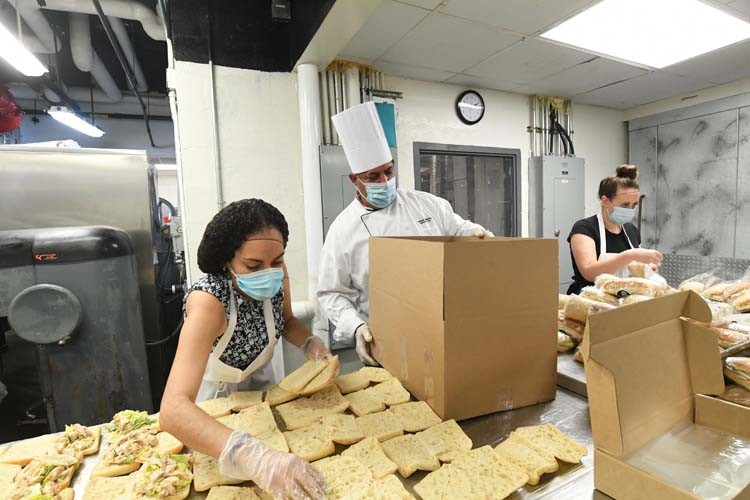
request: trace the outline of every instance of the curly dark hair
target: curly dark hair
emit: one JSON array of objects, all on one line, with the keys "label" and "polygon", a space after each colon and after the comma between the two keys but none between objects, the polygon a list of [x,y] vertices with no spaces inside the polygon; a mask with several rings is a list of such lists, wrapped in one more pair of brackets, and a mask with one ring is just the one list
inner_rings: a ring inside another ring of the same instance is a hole
[{"label": "curly dark hair", "polygon": [[246,240],[250,236],[268,228],[276,228],[282,235],[285,248],[287,246],[289,233],[287,223],[281,212],[272,205],[260,199],[245,199],[231,203],[216,214],[208,224],[204,233],[198,249],[198,264],[200,269],[207,274],[218,274],[222,272],[227,262],[231,260],[235,253]]}]

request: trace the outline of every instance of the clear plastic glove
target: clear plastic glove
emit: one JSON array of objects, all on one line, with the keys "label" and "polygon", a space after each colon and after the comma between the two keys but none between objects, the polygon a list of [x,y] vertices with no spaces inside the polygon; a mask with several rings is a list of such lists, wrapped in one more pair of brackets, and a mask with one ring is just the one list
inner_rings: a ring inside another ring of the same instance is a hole
[{"label": "clear plastic glove", "polygon": [[317,360],[331,357],[331,353],[326,347],[322,339],[316,335],[312,335],[306,339],[301,348],[301,349],[308,360]]},{"label": "clear plastic glove", "polygon": [[310,464],[295,455],[271,448],[261,441],[242,431],[235,430],[231,435],[218,460],[220,473],[233,478],[251,480],[275,498],[290,498],[294,500],[321,500],[325,498],[325,481],[318,471]]},{"label": "clear plastic glove", "polygon": [[482,228],[478,228],[473,231],[473,236],[482,239],[487,238],[491,238],[495,236],[491,231]]},{"label": "clear plastic glove", "polygon": [[367,324],[362,323],[355,331],[356,351],[363,364],[367,366],[380,366],[370,355],[369,346],[373,339],[371,332]]}]

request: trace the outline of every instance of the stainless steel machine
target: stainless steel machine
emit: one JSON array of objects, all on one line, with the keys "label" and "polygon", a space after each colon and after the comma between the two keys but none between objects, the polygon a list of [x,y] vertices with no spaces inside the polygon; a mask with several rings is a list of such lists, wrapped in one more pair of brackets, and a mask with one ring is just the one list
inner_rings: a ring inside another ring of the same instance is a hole
[{"label": "stainless steel machine", "polygon": [[529,158],[529,237],[555,238],[558,240],[559,278],[560,292],[565,294],[572,281],[573,269],[567,237],[574,223],[585,216],[585,163],[583,158],[544,155]]},{"label": "stainless steel machine", "polygon": [[[132,242],[137,270],[138,303],[148,364],[144,375],[151,394],[149,407],[158,406],[174,353],[177,339],[175,333],[181,319],[181,283],[183,275],[175,258],[175,245],[170,236],[169,226],[159,215],[159,203],[154,185],[154,172],[144,151],[25,147],[0,145],[0,230],[13,230],[100,225],[116,227],[125,232]],[[6,420],[8,399],[20,398],[19,405],[36,398],[40,390],[36,371],[28,365],[34,361],[33,348],[11,332],[6,320],[0,314],[0,379],[9,386],[9,394],[0,411],[0,427],[11,424]],[[29,417],[39,417],[39,411],[26,411]],[[119,376],[117,365],[112,368],[111,377]],[[1,338],[8,331],[6,344]],[[94,344],[87,347],[93,351],[97,348]],[[0,288],[4,279],[0,273]]]},{"label": "stainless steel machine", "polygon": [[14,334],[35,347],[42,391],[41,395],[51,431],[60,431],[70,423],[95,424],[110,419],[114,413],[124,408],[152,409],[138,286],[135,248],[130,237],[122,230],[104,226],[81,227],[31,229],[0,232],[0,316],[6,317]]}]

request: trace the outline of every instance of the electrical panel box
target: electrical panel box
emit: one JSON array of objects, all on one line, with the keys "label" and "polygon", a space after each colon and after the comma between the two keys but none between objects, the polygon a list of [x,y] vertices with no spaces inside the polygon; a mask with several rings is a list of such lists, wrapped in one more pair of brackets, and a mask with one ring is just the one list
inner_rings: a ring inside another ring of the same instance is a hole
[{"label": "electrical panel box", "polygon": [[575,222],[585,217],[585,163],[583,158],[556,156],[529,157],[529,237],[554,238],[558,239],[559,281],[561,293],[565,293],[572,282],[573,271],[571,254],[567,238]]}]

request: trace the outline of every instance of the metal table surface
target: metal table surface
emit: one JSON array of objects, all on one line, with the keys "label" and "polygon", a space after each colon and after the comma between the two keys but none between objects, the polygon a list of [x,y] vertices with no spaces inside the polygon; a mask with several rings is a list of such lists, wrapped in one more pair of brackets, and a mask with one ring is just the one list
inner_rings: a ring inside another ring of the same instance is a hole
[{"label": "metal table surface", "polygon": [[[504,439],[517,427],[552,423],[568,436],[587,447],[589,452],[580,465],[562,464],[556,473],[544,475],[539,485],[533,486],[526,485],[507,498],[511,500],[535,500],[539,499],[570,500],[592,499],[599,500],[609,499],[609,497],[595,490],[593,484],[593,442],[587,402],[584,398],[565,389],[558,388],[556,400],[532,406],[470,419],[460,422],[460,426],[472,440],[475,447],[487,445],[495,445]],[[76,500],[81,500],[92,470],[98,460],[98,455],[93,455],[85,458],[73,481]],[[407,489],[414,494],[413,486],[428,473],[419,471],[407,479],[402,479]],[[208,494],[193,492],[188,499],[203,499]],[[101,452],[106,446],[106,442],[103,438]]]}]

